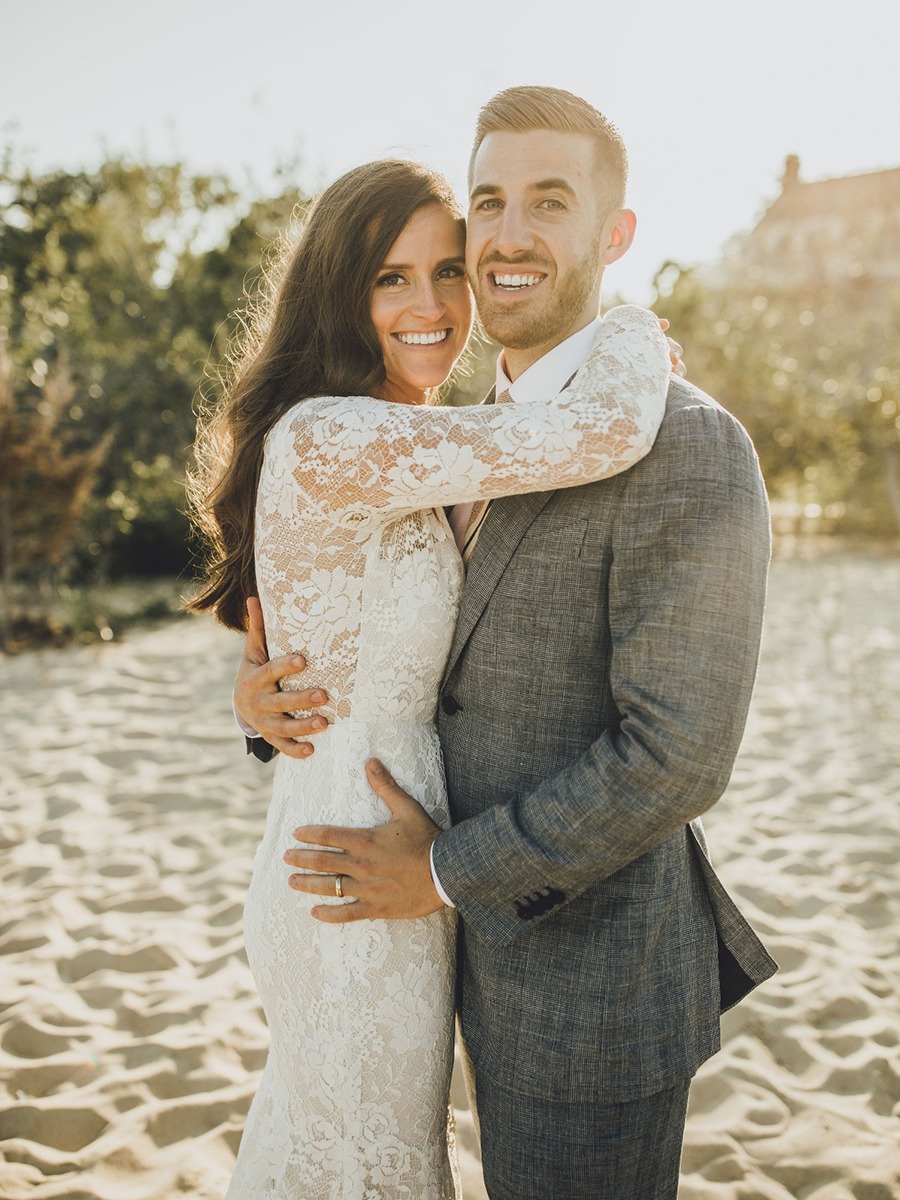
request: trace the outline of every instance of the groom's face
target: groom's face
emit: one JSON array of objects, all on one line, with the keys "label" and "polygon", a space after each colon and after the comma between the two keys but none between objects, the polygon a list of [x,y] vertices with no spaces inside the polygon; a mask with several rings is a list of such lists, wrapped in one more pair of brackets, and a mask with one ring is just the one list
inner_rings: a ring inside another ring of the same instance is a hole
[{"label": "groom's face", "polygon": [[546,351],[595,318],[599,309],[600,284],[609,229],[617,214],[609,212],[597,168],[595,144],[583,134],[540,130],[527,132],[494,132],[485,136],[472,163],[466,254],[467,269],[481,319],[487,333],[508,349]]}]

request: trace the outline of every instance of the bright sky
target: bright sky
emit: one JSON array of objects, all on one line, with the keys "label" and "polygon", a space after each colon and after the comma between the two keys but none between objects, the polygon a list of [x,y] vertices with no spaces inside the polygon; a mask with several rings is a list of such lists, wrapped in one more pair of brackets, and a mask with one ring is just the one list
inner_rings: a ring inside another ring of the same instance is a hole
[{"label": "bright sky", "polygon": [[261,186],[271,186],[272,164],[300,155],[299,182],[312,189],[358,163],[389,154],[422,159],[445,172],[462,194],[469,141],[479,105],[502,87],[532,82],[566,87],[592,102],[620,126],[632,157],[630,202],[640,217],[635,247],[607,274],[607,288],[646,301],[653,273],[668,258],[687,263],[712,259],[729,235],[749,225],[776,189],[785,154],[797,153],[806,179],[900,165],[900,4],[895,0],[857,0],[851,5],[808,0],[682,0],[668,5],[650,0],[460,0],[454,5],[375,0],[156,0],[145,5],[112,0],[0,0],[5,51],[0,79],[0,135],[30,149],[37,165],[91,166],[106,148],[166,160],[180,154],[194,170],[225,169],[237,182],[249,171]]}]

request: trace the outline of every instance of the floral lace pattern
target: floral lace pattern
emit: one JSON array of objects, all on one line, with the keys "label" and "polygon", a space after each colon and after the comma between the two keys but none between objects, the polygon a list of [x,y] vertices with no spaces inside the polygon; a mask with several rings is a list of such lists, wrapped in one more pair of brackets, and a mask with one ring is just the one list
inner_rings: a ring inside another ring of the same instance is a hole
[{"label": "floral lace pattern", "polygon": [[247,951],[272,1034],[269,1059],[248,1119],[228,1200],[459,1200],[447,1110],[453,1034],[454,912],[447,909],[420,920],[325,926],[308,915],[316,899],[289,890],[282,855],[297,824],[316,822],[367,827],[390,816],[365,779],[364,761],[378,755],[442,827],[448,824],[446,793],[434,719],[440,681],[452,639],[463,582],[463,567],[442,506],[591,482],[629,468],[649,450],[662,418],[668,381],[668,349],[655,318],[644,310],[624,305],[604,317],[590,358],[565,391],[552,401],[461,409],[403,406],[365,397],[319,398],[297,404],[269,432],[256,509],[257,578],[272,656],[302,650],[309,665],[303,677],[328,689],[330,726],[308,762],[279,758],[264,839],[257,853],[245,914]]}]

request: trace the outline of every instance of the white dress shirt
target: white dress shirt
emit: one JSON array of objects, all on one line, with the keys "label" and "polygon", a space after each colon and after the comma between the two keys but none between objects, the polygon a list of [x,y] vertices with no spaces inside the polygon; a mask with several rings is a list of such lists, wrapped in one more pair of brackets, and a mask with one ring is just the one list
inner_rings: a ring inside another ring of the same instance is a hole
[{"label": "white dress shirt", "polygon": [[[523,373],[514,383],[509,380],[505,369],[504,354],[499,354],[497,362],[495,395],[508,391],[513,402],[534,402],[553,399],[562,389],[571,377],[588,358],[598,331],[601,318],[597,318],[550,350]],[[449,522],[461,553],[474,501],[455,505],[449,515]]]},{"label": "white dress shirt", "polygon": [[[554,347],[527,369],[515,382],[511,382],[506,373],[503,353],[497,359],[496,396],[508,391],[513,402],[549,401],[556,397],[573,375],[588,359],[602,319],[598,317]],[[474,501],[455,505],[449,518],[458,546],[464,538]],[[431,858],[431,874],[436,889],[445,905],[456,907],[442,887],[435,869],[432,843]]]}]

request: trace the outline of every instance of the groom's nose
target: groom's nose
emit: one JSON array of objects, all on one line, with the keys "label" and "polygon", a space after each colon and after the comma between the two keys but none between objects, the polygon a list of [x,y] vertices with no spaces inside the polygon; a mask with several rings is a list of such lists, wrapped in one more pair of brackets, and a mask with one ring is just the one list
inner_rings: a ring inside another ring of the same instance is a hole
[{"label": "groom's nose", "polygon": [[525,207],[508,203],[502,210],[492,241],[494,250],[505,257],[511,258],[533,248],[534,242]]}]

